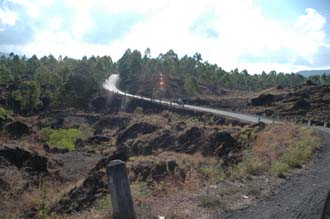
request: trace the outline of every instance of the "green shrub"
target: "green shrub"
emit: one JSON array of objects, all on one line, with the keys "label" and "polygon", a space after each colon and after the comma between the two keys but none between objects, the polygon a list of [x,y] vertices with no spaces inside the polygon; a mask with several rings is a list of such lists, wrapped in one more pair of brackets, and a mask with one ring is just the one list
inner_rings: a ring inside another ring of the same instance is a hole
[{"label": "green shrub", "polygon": [[2,107],[0,107],[0,121],[3,121],[7,119],[8,117],[9,112],[4,108]]},{"label": "green shrub", "polygon": [[251,159],[247,159],[242,162],[238,164],[239,168],[241,168],[243,173],[249,175],[260,175],[265,172],[267,171],[268,167],[265,163],[262,162],[257,159],[253,159],[249,158]]},{"label": "green shrub", "polygon": [[63,148],[67,149],[71,151],[75,149],[75,142],[78,138],[82,138],[82,133],[80,129],[71,128],[69,129],[58,129],[58,130],[47,128],[45,128],[41,130],[41,139],[45,141],[52,147]]},{"label": "green shrub", "polygon": [[271,169],[274,174],[279,177],[284,177],[287,172],[288,172],[289,166],[287,163],[278,161],[276,161],[272,163]]},{"label": "green shrub", "polygon": [[87,124],[84,123],[79,126],[79,130],[81,131],[81,139],[85,140],[86,139],[93,135],[94,131],[94,129]]},{"label": "green shrub", "polygon": [[136,109],[134,111],[135,114],[143,114],[143,108],[141,107],[136,107]]},{"label": "green shrub", "polygon": [[272,163],[272,169],[275,174],[280,177],[283,177],[290,167],[294,168],[302,166],[306,161],[312,157],[314,150],[318,148],[321,144],[321,140],[320,139],[317,135],[313,134],[311,130],[307,129],[303,129],[302,134],[303,138],[299,138],[294,140],[287,148],[286,150],[282,156],[279,160]]},{"label": "green shrub", "polygon": [[49,140],[49,136],[52,132],[54,130],[48,127],[46,128],[42,128],[39,134],[40,136],[40,140],[44,142],[47,142]]},{"label": "green shrub", "polygon": [[311,158],[313,152],[317,147],[321,143],[317,142],[313,142],[306,140],[305,141],[301,140],[290,145],[283,156],[283,161],[287,163],[290,167],[298,167],[302,165],[307,159]]}]

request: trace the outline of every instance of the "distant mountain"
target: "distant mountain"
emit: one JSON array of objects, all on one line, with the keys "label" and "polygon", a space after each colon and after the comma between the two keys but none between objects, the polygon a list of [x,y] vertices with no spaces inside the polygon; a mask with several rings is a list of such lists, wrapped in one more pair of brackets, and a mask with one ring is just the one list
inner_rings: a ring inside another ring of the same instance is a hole
[{"label": "distant mountain", "polygon": [[330,69],[328,70],[307,70],[296,72],[296,74],[299,74],[305,77],[308,77],[314,75],[321,75],[325,73],[328,74],[330,74]]}]

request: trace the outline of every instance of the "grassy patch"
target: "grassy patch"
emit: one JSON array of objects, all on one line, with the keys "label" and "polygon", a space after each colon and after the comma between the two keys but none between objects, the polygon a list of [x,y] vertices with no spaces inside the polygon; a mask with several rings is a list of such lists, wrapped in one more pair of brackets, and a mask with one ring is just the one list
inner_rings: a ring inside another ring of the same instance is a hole
[{"label": "grassy patch", "polygon": [[67,129],[57,129],[43,128],[41,132],[41,138],[47,142],[51,147],[63,148],[67,149],[71,151],[75,149],[75,145],[74,144],[77,139],[82,137],[83,136],[81,130],[73,128]]},{"label": "grassy patch", "polygon": [[93,135],[93,129],[87,125],[82,124],[79,128],[57,129],[52,129],[48,127],[46,128],[41,129],[40,134],[40,139],[45,142],[52,147],[62,148],[67,149],[71,151],[75,149],[75,141],[80,138],[84,140],[88,138]]},{"label": "grassy patch", "polygon": [[9,111],[2,107],[0,107],[0,122],[3,121],[7,120],[7,119],[9,116]]},{"label": "grassy patch", "polygon": [[99,211],[102,210],[108,210],[112,207],[112,203],[110,195],[106,195],[96,200],[95,205],[95,209]]},{"label": "grassy patch", "polygon": [[288,164],[283,162],[276,161],[274,162],[273,162],[271,167],[272,173],[279,177],[284,177],[286,173],[287,173],[289,168]]},{"label": "grassy patch", "polygon": [[317,133],[312,129],[296,125],[284,125],[270,125],[260,132],[255,135],[255,140],[252,145],[252,149],[244,151],[243,161],[236,165],[231,167],[228,167],[225,172],[227,177],[234,179],[238,179],[245,176],[254,175],[261,175],[265,173],[270,172],[279,177],[284,177],[290,168],[294,168],[301,167],[307,160],[311,158],[315,150],[321,145],[321,141]]},{"label": "grassy patch", "polygon": [[272,169],[274,173],[278,176],[283,177],[287,172],[290,168],[294,168],[301,167],[306,161],[312,157],[314,151],[321,145],[321,141],[319,137],[315,134],[313,130],[305,128],[302,128],[301,136],[303,137],[293,139],[279,160],[272,163]]},{"label": "grassy patch", "polygon": [[136,181],[136,182],[130,184],[130,187],[132,195],[135,199],[142,199],[150,196],[152,193],[151,189],[149,188],[147,183],[145,182],[140,181]]}]

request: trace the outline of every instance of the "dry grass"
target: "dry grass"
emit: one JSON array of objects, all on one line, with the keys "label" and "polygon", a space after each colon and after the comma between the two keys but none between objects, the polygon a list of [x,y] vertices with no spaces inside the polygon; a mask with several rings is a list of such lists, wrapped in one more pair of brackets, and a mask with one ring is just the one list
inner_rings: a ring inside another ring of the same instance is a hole
[{"label": "dry grass", "polygon": [[285,124],[281,124],[277,125],[272,125],[267,127],[257,135],[252,148],[252,151],[258,159],[267,164],[271,166],[271,169],[274,174],[281,177],[285,176],[286,172],[288,172],[289,168],[294,168],[299,167],[312,157],[314,152],[321,144],[321,140],[317,133],[312,129],[297,125]]}]

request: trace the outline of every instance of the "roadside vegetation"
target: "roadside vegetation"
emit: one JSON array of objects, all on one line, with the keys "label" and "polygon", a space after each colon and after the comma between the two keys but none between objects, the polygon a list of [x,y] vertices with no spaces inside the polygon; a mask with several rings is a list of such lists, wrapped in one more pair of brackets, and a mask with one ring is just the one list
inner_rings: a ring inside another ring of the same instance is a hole
[{"label": "roadside vegetation", "polygon": [[40,134],[41,136],[41,140],[45,142],[50,146],[64,149],[68,149],[69,151],[73,151],[75,148],[75,144],[76,140],[81,139],[86,139],[92,135],[91,130],[90,128],[83,126],[82,126],[78,128],[58,129],[44,128],[42,129]]},{"label": "roadside vegetation", "polygon": [[[141,179],[133,182],[131,185],[133,196],[138,204],[138,210],[145,214],[155,215],[157,212],[150,210],[148,213],[142,210],[147,206],[153,209],[157,206],[161,209],[158,202],[154,201],[154,197],[160,198],[168,194],[172,199],[175,194],[189,197],[195,201],[187,203],[185,206],[191,210],[192,207],[186,205],[193,205],[200,213],[206,209],[220,211],[232,210],[245,207],[255,202],[258,198],[267,196],[271,194],[272,187],[285,178],[293,170],[301,167],[306,164],[321,144],[320,138],[314,130],[299,125],[283,124],[266,126],[263,130],[251,133],[249,145],[242,152],[242,161],[235,165],[224,167],[222,160],[202,156],[197,154],[193,155],[188,155],[173,153],[134,157],[131,160],[133,166],[148,162],[159,163],[163,162],[164,157],[176,160],[179,168],[175,174],[166,179],[159,182],[155,181],[150,178],[146,181]],[[184,210],[180,208],[173,218],[179,218],[184,217]],[[180,176],[180,172],[185,174],[184,181]],[[173,215],[169,212],[163,211],[165,215]],[[245,133],[245,126],[241,129]],[[191,192],[195,196],[189,195]]]},{"label": "roadside vegetation", "polygon": [[2,107],[0,107],[0,122],[5,121],[9,116],[9,111]]}]

